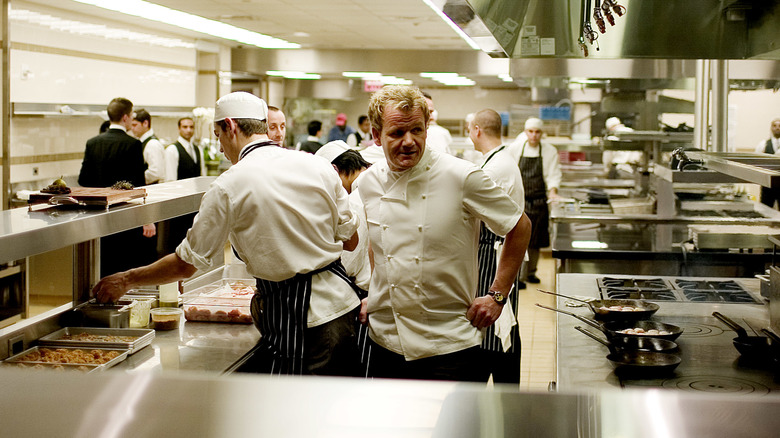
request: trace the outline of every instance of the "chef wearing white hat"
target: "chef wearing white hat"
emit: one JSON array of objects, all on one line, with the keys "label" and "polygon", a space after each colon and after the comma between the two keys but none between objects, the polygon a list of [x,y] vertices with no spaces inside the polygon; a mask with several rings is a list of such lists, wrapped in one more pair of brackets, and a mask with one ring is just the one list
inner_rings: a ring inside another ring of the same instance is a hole
[{"label": "chef wearing white hat", "polygon": [[257,292],[252,302],[252,317],[263,335],[253,371],[277,374],[307,374],[356,375],[358,364],[354,322],[360,305],[360,301],[340,262],[341,251],[356,247],[358,218],[350,209],[346,191],[329,163],[310,154],[278,147],[267,136],[268,107],[262,99],[246,92],[234,92],[217,100],[215,115],[215,132],[224,153],[234,165],[215,180],[202,199],[198,214],[187,236],[172,254],[151,265],[126,271],[102,279],[92,290],[101,302],[116,300],[130,288],[166,283],[187,278],[197,271],[213,269],[221,258],[225,243],[229,240],[237,256],[246,263],[246,270],[257,279]]},{"label": "chef wearing white hat", "polygon": [[549,226],[549,215],[548,200],[557,200],[562,175],[558,152],[554,146],[542,141],[542,133],[545,125],[539,118],[531,117],[525,123],[524,133],[508,149],[514,156],[518,163],[523,179],[523,185],[525,192],[525,212],[531,220],[532,224],[531,240],[528,246],[528,261],[524,262],[521,273],[522,281],[535,284],[541,282],[536,273],[540,249],[550,245]]}]

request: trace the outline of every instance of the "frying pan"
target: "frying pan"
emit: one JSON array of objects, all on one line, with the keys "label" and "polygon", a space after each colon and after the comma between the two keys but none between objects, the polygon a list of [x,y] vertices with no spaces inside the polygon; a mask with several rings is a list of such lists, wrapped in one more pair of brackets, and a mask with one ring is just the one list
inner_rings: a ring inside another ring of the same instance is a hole
[{"label": "frying pan", "polygon": [[628,375],[634,375],[642,377],[646,377],[650,375],[659,375],[672,372],[681,362],[680,355],[659,352],[655,352],[621,349],[616,349],[609,343],[580,327],[576,327],[576,329],[610,348],[610,353],[607,358],[615,369],[615,374]]},{"label": "frying pan", "polygon": [[712,316],[718,319],[731,329],[736,332],[737,337],[733,339],[733,344],[739,353],[746,358],[753,358],[757,359],[766,357],[770,357],[771,352],[770,347],[769,338],[761,336],[748,336],[744,328],[726,316],[718,312],[713,312]]},{"label": "frying pan", "polygon": [[[587,304],[591,311],[593,312],[596,319],[608,321],[619,320],[637,320],[648,319],[659,310],[659,305],[642,300],[620,299],[615,299],[595,300],[590,302],[558,293],[537,289],[540,292],[569,299]],[[640,311],[621,311],[607,309],[612,306],[630,306],[645,309]]]},{"label": "frying pan", "polygon": [[586,330],[579,326],[574,328],[595,339],[608,347],[613,352],[622,350],[654,352],[671,353],[675,353],[679,352],[679,347],[677,343],[664,339],[648,337],[615,337],[608,342],[596,337],[591,332]]},{"label": "frying pan", "polygon": [[[617,337],[639,337],[644,338],[651,337],[664,339],[673,341],[679,337],[682,333],[683,329],[674,325],[661,323],[653,321],[614,321],[598,323],[594,320],[564,310],[548,307],[537,303],[536,306],[572,316],[582,321],[591,326],[599,329],[611,340]],[[630,329],[628,328],[641,328],[647,331],[652,329],[657,330],[663,330],[670,333],[667,335],[643,335],[619,333],[620,330]]]}]

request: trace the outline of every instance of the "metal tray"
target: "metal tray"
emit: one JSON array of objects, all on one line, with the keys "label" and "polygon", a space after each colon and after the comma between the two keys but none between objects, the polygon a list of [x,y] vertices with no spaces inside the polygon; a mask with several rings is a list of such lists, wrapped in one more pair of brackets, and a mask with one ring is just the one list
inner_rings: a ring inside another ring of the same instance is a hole
[{"label": "metal tray", "polygon": [[[155,336],[155,330],[149,329],[107,328],[73,327],[66,327],[49,334],[39,339],[39,344],[43,346],[53,346],[58,347],[60,346],[87,349],[124,349],[128,350],[128,354],[132,354],[141,349],[151,344]],[[91,341],[67,340],[61,338],[67,335],[77,335],[83,333],[97,335],[130,336],[138,338],[131,342],[113,342]]]},{"label": "metal tray", "polygon": [[[128,350],[119,348],[108,348],[104,347],[96,348],[62,346],[48,346],[46,347],[33,347],[20,353],[8,358],[3,361],[5,364],[12,363],[24,363],[33,365],[38,364],[51,364],[51,362],[21,360],[22,357],[30,353],[35,352],[43,348],[75,350],[77,349],[82,350],[88,349],[93,350],[115,351],[119,352],[118,356],[103,364],[91,364],[101,368],[106,369],[112,367],[125,359],[128,355]],[[63,365],[81,365],[83,364],[63,363]]]},{"label": "metal tray", "polygon": [[[78,372],[88,373],[99,372],[107,369],[100,365],[84,364],[58,364],[38,362],[23,362],[3,362],[3,367],[8,368],[39,369],[43,369],[49,371],[55,371]],[[81,368],[87,368],[85,370]]]}]

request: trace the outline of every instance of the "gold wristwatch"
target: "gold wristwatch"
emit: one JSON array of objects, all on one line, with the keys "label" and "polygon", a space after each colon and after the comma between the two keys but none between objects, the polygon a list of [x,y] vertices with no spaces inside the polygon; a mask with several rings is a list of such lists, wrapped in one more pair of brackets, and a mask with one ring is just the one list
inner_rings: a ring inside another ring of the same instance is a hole
[{"label": "gold wristwatch", "polygon": [[499,291],[495,291],[489,290],[487,293],[487,295],[491,296],[497,304],[502,305],[506,304],[507,298],[504,294]]}]

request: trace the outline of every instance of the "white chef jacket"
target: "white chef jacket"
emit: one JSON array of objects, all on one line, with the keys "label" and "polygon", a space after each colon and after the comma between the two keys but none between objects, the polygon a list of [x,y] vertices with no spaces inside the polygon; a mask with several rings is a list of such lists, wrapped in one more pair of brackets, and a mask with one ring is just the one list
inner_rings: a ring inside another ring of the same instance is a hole
[{"label": "white chef jacket", "polygon": [[[162,143],[157,138],[152,138],[146,145],[143,152],[144,160],[148,166],[145,172],[145,180],[146,184],[151,184],[157,182],[163,182],[166,180],[165,149]],[[139,138],[142,143],[148,138],[154,135],[153,129],[150,129]]]},{"label": "white chef jacket", "polygon": [[[350,209],[347,195],[337,174],[326,160],[307,153],[274,146],[263,146],[251,152],[217,178],[203,196],[200,207],[186,238],[176,249],[177,256],[201,270],[209,270],[224,250],[224,243],[228,239],[246,265],[247,272],[256,277],[272,281],[280,281],[324,267],[340,257],[343,249],[342,241],[349,239],[357,229],[359,219]],[[361,303],[349,285],[330,272],[322,272],[313,277],[308,323],[309,328],[319,325],[346,314]]]},{"label": "white chef jacket", "polygon": [[386,161],[383,148],[377,145],[371,145],[360,151],[359,152],[363,158],[367,161],[372,164],[382,161]]},{"label": "white chef jacket", "polygon": [[505,235],[514,228],[522,214],[521,208],[479,168],[468,162],[446,154],[441,154],[426,148],[420,162],[414,167],[403,172],[392,172],[385,161],[379,162],[361,174],[359,192],[364,204],[375,265],[368,297],[369,336],[380,345],[411,360],[451,353],[479,345],[483,335],[466,317],[467,310],[475,298],[477,283],[477,258],[480,221],[484,222],[496,234]]},{"label": "white chef jacket", "polygon": [[[527,140],[524,135],[521,142],[518,135],[518,139],[511,143],[506,150],[515,160],[517,164],[521,157],[521,153],[526,157],[530,158],[539,157],[541,151],[543,169],[543,177],[548,191],[553,188],[559,189],[562,176],[559,154],[555,147],[544,141],[540,142],[541,147],[532,147],[526,143]],[[523,152],[523,144],[526,145]]]},{"label": "white chef jacket", "polygon": [[427,132],[426,147],[440,153],[452,154],[451,147],[452,142],[452,137],[449,131],[445,128],[432,122],[428,128]]},{"label": "white chef jacket", "polygon": [[[776,138],[775,136],[770,137],[774,151],[774,155],[780,155],[780,138]],[[764,153],[765,148],[767,140],[763,140],[756,146],[755,151],[757,153]]]},{"label": "white chef jacket", "polygon": [[522,177],[517,162],[507,150],[505,145],[501,145],[484,154],[482,160],[479,165],[497,185],[503,189],[521,208],[521,212],[524,208],[524,191]]},{"label": "white chef jacket", "polygon": [[356,285],[365,291],[369,290],[371,274],[371,269],[369,257],[369,245],[368,228],[366,222],[362,201],[357,190],[353,187],[353,191],[349,195],[350,208],[359,216],[360,223],[357,229],[359,240],[357,247],[352,251],[344,251],[342,254],[342,261],[348,276],[355,278]]},{"label": "white chef jacket", "polygon": [[[165,148],[165,153],[166,181],[174,181],[178,179],[179,152],[177,148],[172,144]],[[197,158],[195,154],[195,150],[190,142],[180,136],[176,139],[190,155],[195,162],[197,162]],[[206,175],[206,171],[205,158],[201,157],[200,165],[201,169],[201,175]],[[202,155],[203,150],[199,149]]]}]

